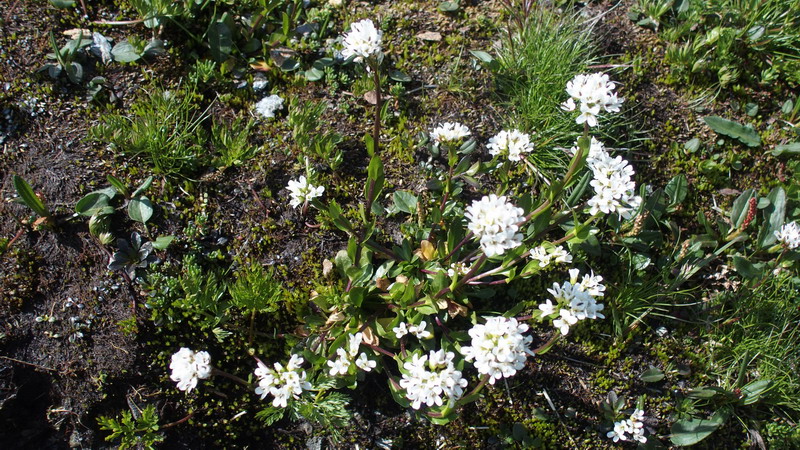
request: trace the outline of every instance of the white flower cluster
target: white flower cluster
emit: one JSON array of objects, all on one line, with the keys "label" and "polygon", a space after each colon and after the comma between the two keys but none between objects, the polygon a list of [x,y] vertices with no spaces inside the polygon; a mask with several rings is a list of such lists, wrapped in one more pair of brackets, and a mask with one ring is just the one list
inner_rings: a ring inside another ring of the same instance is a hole
[{"label": "white flower cluster", "polygon": [[345,34],[343,40],[344,47],[342,50],[342,55],[346,60],[355,55],[354,61],[360,63],[366,58],[377,56],[381,53],[382,37],[382,31],[378,30],[370,19],[365,19],[351,24],[351,31]]},{"label": "white flower cluster", "polygon": [[170,378],[177,383],[177,388],[182,391],[190,392],[197,385],[198,379],[206,379],[210,377],[212,370],[209,353],[205,351],[195,352],[187,348],[181,348],[179,351],[172,355],[170,364],[171,374]]},{"label": "white flower cluster", "polygon": [[609,80],[608,74],[600,73],[580,74],[567,84],[566,91],[571,97],[561,105],[562,109],[573,112],[576,108],[576,102],[580,102],[580,115],[575,119],[578,124],[586,123],[591,127],[597,126],[597,117],[601,111],[610,112],[619,112],[623,100],[614,92],[615,84]]},{"label": "white flower cluster", "polygon": [[255,104],[255,109],[257,113],[265,118],[274,118],[276,112],[282,109],[284,101],[280,96],[276,95],[271,95],[264,98]]},{"label": "white flower cluster", "polygon": [[457,275],[462,276],[460,275],[465,275],[470,271],[470,267],[466,266],[463,262],[455,262],[451,264],[447,270],[447,274],[451,279]]},{"label": "white flower cluster", "polygon": [[410,361],[406,361],[403,365],[405,372],[399,383],[406,392],[406,398],[410,400],[414,409],[419,409],[424,402],[428,407],[444,405],[443,393],[447,398],[448,407],[453,407],[456,401],[463,396],[464,389],[467,385],[467,380],[462,377],[461,371],[456,370],[453,362],[454,352],[432,351],[427,355],[420,356],[415,353]]},{"label": "white flower cluster", "polygon": [[787,248],[793,250],[800,247],[800,226],[795,222],[782,225],[781,230],[774,233],[779,242]]},{"label": "white flower cluster", "polygon": [[[623,441],[631,439],[640,443],[646,443],[647,439],[644,435],[645,431],[643,422],[644,418],[644,411],[636,408],[629,418],[618,422],[615,422],[613,430],[607,433],[607,437],[613,439],[614,442]],[[631,434],[630,438],[627,434]]]},{"label": "white flower cluster", "polygon": [[587,158],[587,165],[593,173],[594,178],[590,183],[596,194],[588,201],[589,213],[593,215],[601,212],[605,214],[616,213],[626,220],[631,218],[634,211],[639,208],[642,200],[640,196],[635,195],[635,184],[632,179],[634,172],[628,162],[619,156],[613,159],[604,148],[603,144],[592,138],[589,154]]},{"label": "white flower cluster", "polygon": [[255,389],[255,393],[261,396],[262,401],[268,393],[275,398],[272,403],[274,407],[286,407],[290,397],[296,399],[301,395],[303,391],[312,389],[311,385],[306,379],[306,375],[305,371],[301,371],[301,366],[304,362],[303,358],[297,355],[292,355],[287,365],[284,367],[278,362],[274,363],[274,370],[268,367],[259,361],[254,373],[258,380],[258,385]]},{"label": "white flower cluster", "polygon": [[497,255],[502,255],[505,251],[519,246],[522,242],[523,235],[518,232],[520,223],[524,221],[524,211],[506,200],[505,196],[498,197],[494,193],[473,202],[466,210],[465,216],[469,221],[468,227],[480,240],[480,245],[486,256],[491,257]]},{"label": "white flower cluster", "polygon": [[470,130],[465,126],[456,122],[445,122],[437,127],[430,133],[430,137],[438,144],[457,142],[462,140],[471,134]]},{"label": "white flower cluster", "polygon": [[305,176],[300,176],[299,180],[290,180],[287,187],[290,192],[290,205],[295,208],[322,195],[325,189],[324,186],[314,186],[307,180]]},{"label": "white flower cluster", "polygon": [[329,374],[332,376],[343,375],[347,375],[351,365],[351,363],[355,363],[356,367],[368,372],[375,368],[377,364],[375,361],[369,359],[366,353],[359,354],[360,345],[363,341],[363,334],[359,332],[354,334],[349,335],[348,340],[347,349],[341,347],[336,350],[337,358],[333,361],[327,361],[327,365],[330,367]]},{"label": "white flower cluster", "polygon": [[545,268],[552,263],[563,263],[568,264],[572,262],[572,255],[561,246],[554,247],[549,250],[543,246],[538,246],[531,250],[530,255],[531,259],[539,261],[539,268]]},{"label": "white flower cluster", "polygon": [[522,335],[530,328],[525,324],[519,324],[515,318],[495,317],[486,318],[486,323],[473,326],[468,332],[472,339],[471,346],[462,347],[461,351],[467,361],[475,360],[474,365],[479,373],[491,376],[489,382],[493,384],[501,378],[511,377],[524,367],[527,355],[535,356],[529,347],[533,337]]},{"label": "white flower cluster", "polygon": [[606,317],[600,312],[604,309],[603,303],[597,303],[596,297],[604,297],[605,286],[601,283],[602,276],[585,274],[581,282],[577,282],[579,273],[578,269],[570,269],[570,280],[561,284],[553,283],[553,288],[548,290],[553,296],[556,301],[555,305],[549,300],[539,305],[543,316],[549,316],[555,314],[555,308],[560,305],[564,306],[559,309],[559,317],[553,321],[553,325],[560,331],[562,335],[567,335],[571,326],[575,325],[578,321],[588,319],[601,319]]},{"label": "white flower cluster", "polygon": [[398,326],[393,328],[393,331],[398,339],[399,339],[408,334],[414,334],[419,340],[426,339],[432,336],[431,332],[427,330],[427,325],[426,321],[421,321],[419,325],[409,325],[405,322],[401,322]]},{"label": "white flower cluster", "polygon": [[534,146],[530,141],[530,136],[515,129],[510,131],[502,131],[490,139],[487,146],[491,155],[496,156],[502,154],[507,154],[509,160],[514,162],[522,160],[522,153],[529,153],[533,150]]}]

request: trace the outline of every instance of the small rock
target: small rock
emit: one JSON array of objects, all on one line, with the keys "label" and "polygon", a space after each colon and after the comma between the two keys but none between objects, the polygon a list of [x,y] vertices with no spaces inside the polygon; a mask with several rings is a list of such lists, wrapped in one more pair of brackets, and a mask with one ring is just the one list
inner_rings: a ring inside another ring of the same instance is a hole
[{"label": "small rock", "polygon": [[426,41],[435,41],[437,42],[442,40],[442,36],[441,33],[437,32],[430,31],[426,31],[426,32],[419,33],[416,37],[419,39]]}]

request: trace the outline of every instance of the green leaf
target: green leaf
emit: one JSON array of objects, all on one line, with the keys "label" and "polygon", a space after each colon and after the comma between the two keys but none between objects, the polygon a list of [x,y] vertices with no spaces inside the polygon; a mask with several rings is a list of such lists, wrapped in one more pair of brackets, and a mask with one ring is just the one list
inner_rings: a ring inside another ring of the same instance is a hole
[{"label": "green leaf", "polygon": [[368,179],[365,188],[365,196],[367,204],[371,204],[380,194],[383,188],[384,180],[384,171],[381,159],[376,155],[371,158],[368,168]]},{"label": "green leaf", "polygon": [[709,116],[703,118],[707,125],[719,134],[722,134],[734,138],[751,147],[758,147],[761,143],[761,139],[754,129],[742,125],[736,122],[717,116]]},{"label": "green leaf", "polygon": [[323,73],[325,72],[315,67],[312,67],[312,68],[303,72],[303,73],[305,77],[308,81],[317,81],[323,78],[325,74]]},{"label": "green leaf", "polygon": [[660,381],[666,377],[663,371],[656,367],[651,366],[651,367],[642,373],[639,377],[643,382],[648,383],[652,383]]},{"label": "green leaf", "polygon": [[134,46],[126,40],[118,43],[112,48],[111,52],[113,56],[115,61],[124,63],[137,61],[141,56]]},{"label": "green leaf", "polygon": [[392,70],[389,74],[389,78],[393,80],[398,82],[407,83],[412,81],[412,78],[403,72],[398,70]]},{"label": "green leaf", "polygon": [[159,236],[152,244],[153,248],[157,250],[163,250],[167,248],[174,239],[174,236]]},{"label": "green leaf", "polygon": [[131,196],[132,197],[137,197],[139,196],[147,190],[152,185],[153,177],[154,176],[149,176],[148,178],[144,180],[140,186],[135,190]]},{"label": "green leaf", "polygon": [[679,174],[671,179],[665,187],[665,193],[670,197],[670,206],[677,206],[685,199],[688,192],[688,182],[686,176],[683,174]]},{"label": "green leaf", "polygon": [[292,58],[287,58],[280,64],[280,69],[285,72],[288,72],[296,70],[300,67],[300,63],[296,60]]},{"label": "green leaf", "polygon": [[742,388],[741,391],[743,395],[742,403],[745,405],[749,405],[759,401],[763,393],[764,393],[772,386],[772,381],[768,379],[760,379],[749,383]]},{"label": "green leaf", "polygon": [[15,174],[13,179],[13,183],[16,191],[20,197],[22,202],[31,209],[35,213],[41,217],[50,217],[50,213],[48,209],[38,196],[37,197],[30,185],[23,179]]},{"label": "green leaf", "polygon": [[107,175],[107,180],[117,192],[121,194],[126,197],[128,196],[129,192],[127,186],[122,181],[115,177],[111,175]]},{"label": "green leaf", "polygon": [[73,0],[49,0],[49,3],[53,6],[59,9],[65,9],[75,7],[77,1]]},{"label": "green leaf", "polygon": [[493,56],[488,53],[484,51],[476,50],[470,50],[470,53],[482,62],[488,65],[494,62],[494,60]]},{"label": "green leaf", "polygon": [[457,1],[444,1],[439,4],[438,9],[442,12],[454,12],[458,10],[459,8],[459,2]]},{"label": "green leaf", "polygon": [[759,232],[758,239],[758,243],[761,248],[767,247],[773,244],[777,240],[775,232],[780,230],[784,222],[786,206],[786,194],[782,187],[776,187],[768,195],[769,205],[762,210],[764,221]]},{"label": "green leaf", "polygon": [[792,143],[784,144],[776,146],[771,152],[773,156],[779,156],[785,153],[796,154],[800,153],[800,142],[794,142]]},{"label": "green leaf", "polygon": [[226,60],[231,55],[233,43],[231,31],[227,24],[221,21],[218,21],[212,24],[208,32],[208,40],[212,57],[216,62],[221,63]]},{"label": "green leaf", "polygon": [[110,198],[106,194],[98,192],[92,192],[83,197],[75,206],[75,211],[79,214],[88,217],[92,216],[98,211],[109,205]]},{"label": "green leaf", "polygon": [[750,279],[756,279],[762,277],[762,271],[745,258],[737,255],[733,257],[734,268],[742,277]]},{"label": "green leaf", "polygon": [[692,153],[696,152],[699,148],[701,143],[699,139],[697,138],[693,138],[685,143],[684,145],[684,149],[689,152]]},{"label": "green leaf", "polygon": [[696,444],[706,438],[724,424],[728,417],[729,413],[727,409],[721,409],[708,419],[688,419],[680,420],[674,423],[671,429],[671,435],[670,439],[673,444],[680,446],[688,446]]},{"label": "green leaf", "polygon": [[131,200],[128,205],[128,215],[133,220],[141,223],[145,223],[153,216],[153,205],[147,197],[143,196]]},{"label": "green leaf", "polygon": [[749,203],[751,198],[755,196],[755,189],[748,189],[741,194],[734,202],[730,214],[730,219],[733,224],[733,229],[738,229],[744,222],[749,212]]},{"label": "green leaf", "polygon": [[409,192],[403,191],[395,191],[393,195],[394,204],[396,209],[405,213],[412,214],[416,211],[418,202],[417,197]]}]

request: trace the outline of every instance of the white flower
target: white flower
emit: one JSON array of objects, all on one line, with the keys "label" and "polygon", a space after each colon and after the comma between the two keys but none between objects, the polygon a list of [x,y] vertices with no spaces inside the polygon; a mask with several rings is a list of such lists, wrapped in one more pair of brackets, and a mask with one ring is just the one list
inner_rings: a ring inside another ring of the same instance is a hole
[{"label": "white flower", "polygon": [[413,334],[420,340],[428,338],[431,336],[431,333],[426,329],[427,325],[426,321],[421,321],[419,325],[410,325],[408,328],[408,332]]},{"label": "white flower", "polygon": [[537,307],[542,311],[542,315],[544,316],[548,316],[554,314],[555,310],[555,306],[549,299],[544,302]]},{"label": "white flower", "polygon": [[462,140],[471,134],[470,130],[465,126],[456,122],[452,123],[450,122],[446,122],[436,127],[430,134],[430,136],[437,144],[457,142]]},{"label": "white flower", "polygon": [[210,377],[212,369],[210,362],[210,356],[206,351],[194,352],[187,348],[182,348],[171,356],[170,368],[172,371],[170,378],[177,383],[177,388],[182,391],[190,392],[197,385],[198,379],[206,379]]},{"label": "white flower", "polygon": [[447,272],[448,276],[452,278],[458,275],[464,275],[469,272],[469,268],[464,263],[460,262],[454,262],[448,267]]},{"label": "white flower", "polygon": [[613,430],[607,433],[607,437],[612,438],[614,442],[623,441],[627,441],[626,430],[627,432],[625,421],[621,422],[616,422]]},{"label": "white flower", "polygon": [[272,403],[274,407],[286,407],[290,398],[298,399],[303,391],[312,389],[311,385],[306,379],[306,373],[300,369],[304,361],[299,355],[292,355],[285,368],[277,362],[270,368],[259,361],[254,372],[258,385],[255,389],[255,393],[260,396],[262,400],[270,393],[274,398]]},{"label": "white flower", "polygon": [[[597,126],[597,117],[601,111],[610,112],[619,112],[623,99],[618,98],[614,90],[615,84],[609,81],[608,75],[600,73],[580,74],[567,83],[566,91],[571,96],[566,102],[562,103],[561,108],[566,111],[580,110],[580,115],[575,119],[578,124],[586,123],[592,127]],[[579,108],[576,102],[580,102]]]},{"label": "white flower", "polygon": [[553,323],[554,326],[559,329],[562,335],[568,335],[570,326],[571,326],[577,323],[578,319],[570,310],[560,309],[560,318],[554,320]]},{"label": "white flower", "polygon": [[782,226],[780,231],[775,231],[774,233],[779,242],[788,249],[793,250],[800,247],[800,228],[796,222],[792,222]]},{"label": "white flower", "polygon": [[257,102],[255,106],[256,112],[260,115],[266,118],[274,118],[277,111],[281,110],[284,100],[277,95],[270,95]]},{"label": "white flower", "polygon": [[[596,194],[587,202],[589,206],[589,213],[593,215],[601,212],[605,214],[616,213],[624,219],[630,219],[634,211],[639,208],[642,200],[640,196],[635,195],[636,185],[632,179],[634,174],[633,168],[627,162],[619,156],[613,159],[600,142],[593,138],[592,139],[586,165],[592,170],[594,178],[590,183]],[[577,153],[577,147],[573,147],[572,151]]]},{"label": "white flower", "polygon": [[466,210],[465,217],[470,221],[468,227],[480,240],[481,247],[485,254],[490,257],[503,254],[505,251],[521,245],[523,235],[517,232],[520,224],[524,221],[524,211],[507,201],[505,196],[497,197],[494,193],[473,202]]},{"label": "white flower", "polygon": [[368,372],[375,368],[378,362],[368,359],[367,353],[361,353],[355,361],[356,366],[362,370]]},{"label": "white flower", "polygon": [[404,336],[409,333],[406,322],[400,322],[398,326],[393,328],[393,331],[398,339],[402,338]]},{"label": "white flower", "polygon": [[298,180],[290,180],[287,187],[290,192],[290,206],[295,207],[299,206],[318,197],[322,196],[325,189],[324,186],[314,186],[307,180],[305,176],[300,176]]},{"label": "white flower", "polygon": [[348,353],[350,357],[354,357],[358,354],[360,346],[363,340],[363,334],[360,332],[349,335],[348,342]]},{"label": "white flower", "polygon": [[403,376],[399,383],[402,388],[406,390],[406,396],[411,402],[411,406],[415,409],[419,409],[423,403],[429,406],[440,406],[444,404],[443,394],[446,398],[448,406],[453,407],[456,401],[463,396],[464,389],[467,385],[467,380],[462,377],[462,373],[455,368],[453,361],[454,352],[438,351],[432,351],[427,355],[420,356],[414,353],[411,360],[404,362],[403,367],[404,371]]},{"label": "white flower", "polygon": [[509,161],[521,161],[523,153],[530,153],[534,147],[530,140],[530,136],[515,129],[510,131],[502,131],[490,139],[487,146],[491,155],[496,156],[502,154],[507,154]]},{"label": "white flower", "polygon": [[347,375],[349,368],[351,364],[350,358],[347,352],[342,348],[338,348],[336,354],[337,352],[337,359],[333,361],[327,361],[327,365],[331,368],[329,372],[330,376],[343,375]]},{"label": "white flower", "polygon": [[531,250],[531,254],[530,255],[531,259],[539,261],[539,268],[546,268],[551,262],[562,263],[572,263],[572,256],[561,246],[555,247],[548,251],[544,246],[538,246]]},{"label": "white flower", "polygon": [[343,42],[342,56],[346,59],[355,56],[354,61],[360,63],[366,58],[377,56],[381,53],[382,35],[382,31],[378,30],[370,19],[365,19],[351,24],[351,31],[344,35]]},{"label": "white flower", "polygon": [[472,339],[471,346],[462,347],[461,351],[467,361],[475,360],[474,365],[479,373],[489,375],[491,385],[497,380],[515,375],[517,371],[523,369],[527,355],[534,355],[529,347],[533,337],[523,335],[528,329],[527,324],[519,324],[515,318],[492,317],[486,319],[486,323],[473,326],[468,332]]}]

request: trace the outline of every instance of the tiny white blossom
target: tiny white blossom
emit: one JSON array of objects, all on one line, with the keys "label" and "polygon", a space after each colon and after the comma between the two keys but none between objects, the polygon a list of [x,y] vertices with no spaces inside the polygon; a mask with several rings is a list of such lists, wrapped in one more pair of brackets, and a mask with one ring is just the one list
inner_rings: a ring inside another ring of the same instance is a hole
[{"label": "tiny white blossom", "polygon": [[300,369],[304,361],[299,355],[292,355],[289,361],[285,367],[276,361],[271,369],[261,362],[258,362],[254,374],[258,380],[255,392],[263,400],[268,394],[273,396],[273,401],[272,403],[274,407],[286,407],[290,398],[298,399],[303,391],[312,389],[311,385],[306,379],[306,373]]},{"label": "tiny white blossom", "polygon": [[277,95],[270,95],[257,102],[255,106],[256,112],[260,115],[266,118],[274,118],[276,112],[282,109],[284,100]]},{"label": "tiny white blossom", "polygon": [[568,264],[572,262],[572,255],[561,246],[558,246],[548,251],[544,246],[538,246],[531,250],[530,257],[534,260],[539,261],[539,268],[545,268],[551,264],[551,262]]},{"label": "tiny white blossom", "polygon": [[529,346],[533,338],[522,334],[528,330],[528,324],[519,324],[515,318],[495,317],[486,318],[486,323],[473,326],[468,333],[472,339],[471,345],[462,347],[461,351],[467,361],[475,361],[474,364],[479,373],[490,375],[489,383],[494,384],[497,379],[511,377],[524,367],[527,355],[534,355]]},{"label": "tiny white blossom", "polygon": [[[640,196],[635,195],[636,186],[633,180],[634,172],[628,162],[619,156],[612,158],[601,143],[592,137],[589,154],[587,158],[587,167],[592,171],[594,178],[590,183],[596,193],[587,203],[589,207],[589,213],[593,215],[601,212],[605,214],[615,213],[625,219],[630,219],[634,211],[639,208],[642,200]],[[572,151],[577,153],[577,147],[573,147]]]},{"label": "tiny white blossom", "polygon": [[518,232],[520,224],[525,220],[524,211],[506,200],[505,196],[497,197],[494,193],[474,202],[466,209],[465,216],[469,221],[468,227],[480,240],[480,244],[483,251],[489,257],[503,254],[507,250],[517,247],[522,244],[523,235]]},{"label": "tiny white blossom", "polygon": [[410,325],[408,328],[408,332],[414,334],[419,340],[426,339],[431,337],[431,333],[426,329],[427,325],[426,321],[421,321],[419,325]]},{"label": "tiny white blossom", "polygon": [[177,388],[182,391],[190,392],[197,385],[198,379],[206,379],[210,377],[212,369],[210,362],[210,355],[206,351],[195,352],[187,348],[181,348],[179,351],[172,355],[170,364],[171,374],[170,378],[177,383]]},{"label": "tiny white blossom", "polygon": [[[586,123],[591,127],[597,126],[597,118],[601,111],[610,112],[619,112],[623,99],[618,98],[614,90],[616,86],[609,79],[608,75],[600,73],[580,74],[574,77],[567,85],[566,90],[570,97],[566,102],[562,103],[561,108],[566,111],[580,110],[580,115],[575,119],[578,124]],[[580,102],[579,108],[576,102]]]},{"label": "tiny white blossom", "polygon": [[349,368],[351,364],[350,358],[347,352],[342,348],[337,348],[337,359],[333,361],[327,361],[327,364],[330,368],[329,374],[332,376],[341,375],[347,375]]},{"label": "tiny white blossom", "polygon": [[507,155],[508,159],[515,162],[521,160],[524,153],[529,153],[533,150],[534,146],[530,141],[530,136],[515,129],[510,131],[502,131],[490,139],[488,145],[489,153],[493,156],[502,155]]},{"label": "tiny white blossom", "polygon": [[555,306],[549,299],[544,302],[537,307],[542,311],[542,316],[547,316],[551,315],[555,313]]},{"label": "tiny white blossom", "polygon": [[368,359],[367,353],[361,353],[355,361],[356,366],[362,370],[368,372],[375,368],[378,362]]},{"label": "tiny white blossom", "polygon": [[290,191],[290,206],[295,207],[299,206],[318,197],[322,196],[325,189],[324,186],[314,186],[307,180],[305,176],[300,176],[298,180],[290,180],[286,188]]},{"label": "tiny white blossom", "polygon": [[360,346],[363,341],[363,334],[360,332],[349,335],[348,342],[348,353],[350,357],[354,357],[358,354]]},{"label": "tiny white blossom", "polygon": [[554,320],[553,325],[558,328],[562,335],[567,335],[571,326],[577,323],[578,319],[570,310],[561,309],[559,313],[560,314],[560,318]]},{"label": "tiny white blossom", "polygon": [[431,138],[438,144],[447,143],[451,143],[460,141],[467,137],[471,134],[470,130],[465,126],[456,122],[446,122],[433,129],[433,130],[430,134]]},{"label": "tiny white blossom", "polygon": [[370,19],[365,19],[358,22],[352,23],[350,29],[352,30],[344,35],[343,42],[342,56],[346,59],[355,56],[354,61],[360,63],[366,58],[380,55],[382,51],[381,47],[382,43],[382,31],[377,29],[374,24]]},{"label": "tiny white blossom", "polygon": [[793,250],[800,247],[800,226],[798,226],[797,222],[792,222],[783,225],[779,231],[775,231],[774,233],[777,239],[782,245],[791,250]]},{"label": "tiny white blossom", "polygon": [[393,331],[398,339],[399,339],[408,334],[409,333],[406,322],[400,322],[398,326],[393,328]]},{"label": "tiny white blossom", "polygon": [[448,406],[453,407],[456,401],[463,396],[464,389],[467,385],[467,381],[462,375],[461,371],[456,370],[453,360],[456,355],[452,352],[447,352],[440,350],[421,356],[415,353],[411,359],[403,363],[404,374],[399,383],[402,388],[406,390],[406,397],[411,401],[411,405],[414,409],[418,409],[424,404],[428,406],[443,406],[446,397]]}]

